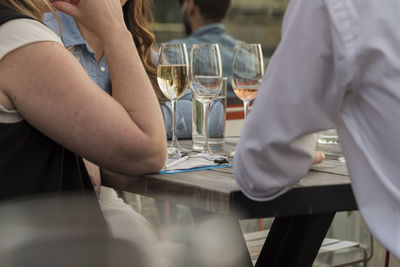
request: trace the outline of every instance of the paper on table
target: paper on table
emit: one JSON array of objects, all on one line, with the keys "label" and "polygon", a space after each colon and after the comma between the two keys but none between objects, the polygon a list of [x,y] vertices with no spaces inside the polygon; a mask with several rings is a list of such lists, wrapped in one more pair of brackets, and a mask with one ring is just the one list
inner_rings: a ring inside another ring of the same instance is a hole
[{"label": "paper on table", "polygon": [[175,173],[187,171],[192,171],[208,169],[224,167],[230,167],[233,165],[229,164],[219,164],[214,162],[214,161],[206,159],[202,157],[190,157],[186,156],[179,159],[168,159],[166,163],[166,167],[165,167],[159,172],[162,173]]}]

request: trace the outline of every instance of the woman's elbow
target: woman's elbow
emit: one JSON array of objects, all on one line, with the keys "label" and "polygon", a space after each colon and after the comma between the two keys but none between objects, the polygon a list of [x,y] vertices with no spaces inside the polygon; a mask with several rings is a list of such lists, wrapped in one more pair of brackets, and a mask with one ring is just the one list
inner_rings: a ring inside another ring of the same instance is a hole
[{"label": "woman's elbow", "polygon": [[148,162],[147,167],[148,165],[148,169],[146,173],[154,173],[160,171],[165,165],[167,154],[166,146],[164,147],[160,147],[159,150],[148,157]]},{"label": "woman's elbow", "polygon": [[165,164],[167,156],[167,144],[165,136],[163,139],[158,140],[158,142],[152,142],[151,146],[147,149],[147,152],[143,160],[144,161],[142,166],[144,167],[143,174],[148,173],[153,173],[157,172],[163,168]]},{"label": "woman's elbow", "polygon": [[167,143],[165,135],[162,139],[161,137],[155,138],[156,137],[148,138],[143,138],[139,141],[132,142],[130,146],[124,146],[124,151],[121,155],[122,157],[118,168],[120,173],[131,176],[140,176],[146,174],[152,173],[156,173],[164,167],[167,155]]}]

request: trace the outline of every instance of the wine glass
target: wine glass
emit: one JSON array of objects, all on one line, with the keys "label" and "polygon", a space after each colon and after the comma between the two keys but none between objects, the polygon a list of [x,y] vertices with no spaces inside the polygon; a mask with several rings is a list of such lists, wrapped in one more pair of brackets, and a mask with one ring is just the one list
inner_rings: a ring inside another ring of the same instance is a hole
[{"label": "wine glass", "polygon": [[196,98],[203,106],[203,127],[202,132],[205,138],[204,146],[200,155],[207,157],[213,155],[209,147],[208,138],[208,115],[210,104],[218,95],[222,87],[222,69],[220,53],[218,44],[193,44],[191,51],[191,73],[190,77],[191,81],[191,88]]},{"label": "wine glass", "polygon": [[172,115],[173,120],[172,123],[172,140],[168,149],[168,154],[169,158],[178,158],[181,156],[181,152],[187,152],[188,150],[183,148],[179,145],[176,133],[176,108],[178,99],[184,94],[188,86],[189,82],[188,78],[189,68],[187,52],[185,44],[179,43],[181,44],[162,44],[160,48],[157,72],[157,81],[163,95],[171,101]]},{"label": "wine glass", "polygon": [[249,103],[256,97],[259,86],[261,83],[264,73],[264,68],[263,57],[261,48],[261,44],[237,44],[234,48],[232,64],[232,73],[231,82],[233,90],[238,98],[242,100],[244,104],[244,118],[246,119],[248,113]]}]

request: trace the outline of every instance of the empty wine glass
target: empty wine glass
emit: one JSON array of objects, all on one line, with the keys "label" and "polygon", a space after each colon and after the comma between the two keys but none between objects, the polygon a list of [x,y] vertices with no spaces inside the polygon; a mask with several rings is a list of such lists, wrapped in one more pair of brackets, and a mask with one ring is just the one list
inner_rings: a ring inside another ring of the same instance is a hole
[{"label": "empty wine glass", "polygon": [[173,158],[180,157],[182,151],[187,152],[188,150],[181,147],[178,142],[176,134],[176,108],[178,99],[183,96],[188,86],[189,82],[188,76],[189,68],[187,52],[185,44],[162,44],[160,48],[157,73],[157,78],[158,84],[164,96],[171,101],[173,123],[172,126],[172,140],[170,145],[168,148],[168,154],[169,158]]},{"label": "empty wine glass", "polygon": [[259,86],[261,83],[264,73],[264,68],[263,57],[261,48],[261,44],[236,44],[234,50],[233,54],[232,69],[232,73],[231,82],[233,90],[238,98],[242,100],[244,104],[244,118],[246,119],[248,113],[249,103],[256,97]]},{"label": "empty wine glass", "polygon": [[216,97],[219,93],[222,87],[222,69],[220,53],[218,44],[196,44],[192,46],[191,55],[191,73],[190,77],[191,81],[191,88],[196,98],[203,106],[203,127],[202,132],[205,138],[204,146],[201,153],[202,156],[207,157],[212,155],[208,142],[208,115],[210,104]]}]

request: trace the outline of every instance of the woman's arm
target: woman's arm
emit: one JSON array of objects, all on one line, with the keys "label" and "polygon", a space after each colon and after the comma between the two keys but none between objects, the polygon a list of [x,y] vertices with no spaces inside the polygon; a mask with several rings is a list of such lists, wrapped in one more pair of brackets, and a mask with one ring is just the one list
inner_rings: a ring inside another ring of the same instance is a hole
[{"label": "woman's arm", "polygon": [[101,36],[112,78],[114,99],[98,88],[71,54],[59,44],[51,42],[40,42],[27,45],[8,54],[0,62],[0,87],[24,118],[36,128],[57,142],[100,166],[114,171],[132,175],[138,175],[159,170],[164,165],[166,154],[166,140],[160,108],[146,73],[142,65],[130,34],[124,24],[119,0],[82,0],[79,7],[66,3],[59,3],[64,12],[69,13],[90,27]]}]

